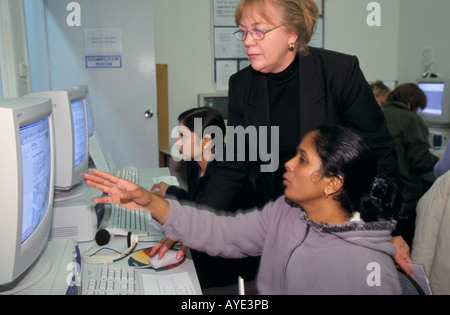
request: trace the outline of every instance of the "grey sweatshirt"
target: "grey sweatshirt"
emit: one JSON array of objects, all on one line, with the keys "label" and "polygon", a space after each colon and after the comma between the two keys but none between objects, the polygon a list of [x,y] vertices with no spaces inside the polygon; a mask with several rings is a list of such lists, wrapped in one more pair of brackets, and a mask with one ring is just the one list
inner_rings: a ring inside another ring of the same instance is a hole
[{"label": "grey sweatshirt", "polygon": [[392,258],[395,254],[395,246],[389,242],[395,222],[384,221],[365,223],[360,220],[347,222],[341,225],[331,225],[321,224],[308,220],[305,212],[298,206],[291,203],[284,196],[266,205],[262,210],[255,210],[230,216],[221,216],[206,210],[197,210],[193,207],[180,205],[177,201],[170,200],[170,215],[168,221],[160,228],[168,237],[182,241],[187,247],[206,252],[212,256],[219,256],[231,258],[240,258],[248,256],[262,256],[257,280],[259,293],[266,294],[401,294],[400,284]]}]

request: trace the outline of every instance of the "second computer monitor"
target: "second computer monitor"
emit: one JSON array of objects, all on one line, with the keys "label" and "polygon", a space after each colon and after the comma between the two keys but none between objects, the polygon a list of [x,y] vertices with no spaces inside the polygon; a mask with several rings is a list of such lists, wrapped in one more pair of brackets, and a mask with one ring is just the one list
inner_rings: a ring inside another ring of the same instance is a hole
[{"label": "second computer monitor", "polygon": [[217,92],[215,93],[204,93],[198,94],[198,106],[201,107],[206,107],[213,108],[220,112],[225,120],[227,121],[228,119],[228,93],[226,92]]},{"label": "second computer monitor", "polygon": [[65,87],[59,90],[80,90],[84,92],[85,94],[85,99],[87,114],[88,122],[89,138],[92,137],[95,129],[94,126],[94,121],[92,104],[90,94],[89,87],[86,85],[77,85],[73,86]]},{"label": "second computer monitor", "polygon": [[88,127],[87,112],[85,100],[85,93],[81,90],[53,90],[38,92],[26,96],[29,97],[45,97],[52,100],[55,135],[55,189],[61,191],[68,191],[77,185],[82,182],[81,174],[87,172],[89,159],[88,144]]}]

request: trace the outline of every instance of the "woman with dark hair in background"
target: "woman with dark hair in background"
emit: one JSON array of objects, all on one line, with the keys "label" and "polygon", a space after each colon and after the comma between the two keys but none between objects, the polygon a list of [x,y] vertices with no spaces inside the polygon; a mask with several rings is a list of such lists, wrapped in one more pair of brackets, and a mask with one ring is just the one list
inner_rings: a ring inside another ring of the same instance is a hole
[{"label": "woman with dark hair in background", "polygon": [[[178,118],[179,137],[175,144],[179,147],[179,152],[183,160],[186,161],[188,190],[175,186],[171,186],[163,182],[154,185],[151,189],[156,194],[164,198],[174,198],[180,202],[189,201],[199,204],[210,181],[214,169],[217,165],[216,155],[224,154],[224,141],[226,133],[224,120],[220,112],[212,108],[202,107],[188,110],[180,114]],[[191,250],[200,284],[203,289],[227,285],[235,284],[239,276],[249,281],[254,279],[259,265],[259,257],[252,257],[240,259],[227,259],[219,257],[212,257],[202,252]],[[255,188],[249,179],[231,202],[228,212],[233,212],[254,207],[256,203]],[[150,252],[151,256],[158,254],[161,258],[176,242],[165,236]],[[177,255],[183,255],[186,249],[183,244]]]}]

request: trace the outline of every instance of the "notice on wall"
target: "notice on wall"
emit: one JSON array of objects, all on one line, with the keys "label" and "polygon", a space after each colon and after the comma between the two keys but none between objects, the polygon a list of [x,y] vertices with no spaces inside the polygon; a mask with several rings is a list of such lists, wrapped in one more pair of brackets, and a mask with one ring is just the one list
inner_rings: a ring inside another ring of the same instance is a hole
[{"label": "notice on wall", "polygon": [[84,46],[86,61],[86,68],[122,68],[122,34],[121,29],[104,29],[84,29]]},{"label": "notice on wall", "polygon": [[86,61],[86,68],[121,68],[122,64],[121,56],[87,56],[85,57]]}]

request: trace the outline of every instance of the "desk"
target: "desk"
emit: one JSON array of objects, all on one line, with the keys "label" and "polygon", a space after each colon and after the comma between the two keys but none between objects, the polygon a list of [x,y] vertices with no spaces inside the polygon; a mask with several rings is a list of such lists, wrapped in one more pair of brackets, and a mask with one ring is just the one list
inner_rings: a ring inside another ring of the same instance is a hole
[{"label": "desk", "polygon": [[[77,243],[73,240],[73,236],[66,236],[65,238],[51,239],[44,248],[41,255],[30,269],[19,279],[10,286],[0,288],[0,294],[43,295],[63,295],[67,293],[69,285],[73,285],[69,293],[72,294],[80,294],[87,284],[82,281],[78,286],[73,284],[71,278],[72,268],[75,268],[77,272],[81,271],[82,278],[89,270],[99,269],[103,265],[80,263],[76,256],[78,247],[81,254],[88,248],[96,242],[90,241],[84,242],[80,241]],[[147,270],[146,274],[167,275],[187,274],[195,294],[202,294],[195,267],[189,251],[185,262],[179,266],[169,270],[161,271]],[[153,178],[170,175],[169,168],[157,168],[153,169],[139,169],[139,184],[146,188],[150,188],[153,183]],[[152,237],[144,237],[139,240],[137,249],[147,248],[153,246],[164,236],[160,234]],[[107,246],[120,251],[125,251],[127,243],[126,237],[115,236]],[[123,267],[128,265],[128,257],[112,264],[113,267]],[[150,239],[151,243],[143,242]],[[96,196],[99,191],[95,191]],[[96,225],[93,232],[95,234]],[[92,213],[96,210],[91,209]]]},{"label": "desk", "polygon": [[[87,264],[81,261],[78,253],[83,253],[88,247],[92,245],[92,242],[78,243],[72,240],[50,240],[45,247],[43,252],[30,269],[25,272],[18,280],[6,286],[2,287],[0,294],[35,295],[62,295],[69,294],[73,295],[85,293],[89,279],[86,275],[90,272],[103,268],[101,264]],[[162,271],[146,270],[146,274],[155,275],[172,275],[176,278],[177,275],[188,275],[192,290],[199,296],[202,292],[190,253],[188,251],[185,262],[179,266],[169,270]],[[118,250],[126,250],[126,237],[114,237],[108,246]],[[128,265],[128,256],[127,258],[109,265],[114,268],[117,267],[124,267]],[[156,241],[152,244],[142,242],[138,244],[139,248],[144,248],[151,247]],[[81,278],[75,279],[72,276],[81,272]]]}]

